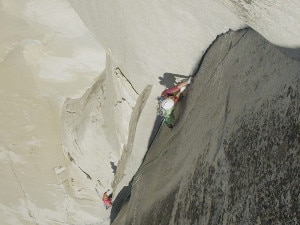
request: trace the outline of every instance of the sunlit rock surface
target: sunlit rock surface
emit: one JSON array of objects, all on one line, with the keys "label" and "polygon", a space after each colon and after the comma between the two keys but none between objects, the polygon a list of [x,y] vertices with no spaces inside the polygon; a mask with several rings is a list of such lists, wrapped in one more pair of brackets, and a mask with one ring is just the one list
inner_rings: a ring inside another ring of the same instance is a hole
[{"label": "sunlit rock surface", "polygon": [[[132,177],[138,169],[150,142],[156,116],[156,98],[164,88],[162,80],[168,75],[176,74],[180,77],[184,77],[194,72],[207,48],[219,34],[247,26],[251,26],[270,41],[281,47],[280,52],[297,57],[299,53],[299,1],[227,1],[193,0],[188,3],[178,0],[170,2],[157,0],[150,2],[141,1],[55,0],[0,0],[0,23],[3,30],[0,36],[1,136],[0,156],[1,162],[1,176],[5,182],[1,182],[0,211],[1,224],[109,224],[110,211],[102,207],[101,196],[103,191],[112,187],[117,198],[119,191],[128,195],[127,188]],[[222,52],[225,45],[219,47]],[[99,44],[104,46],[105,52]]]},{"label": "sunlit rock surface", "polygon": [[95,191],[102,197],[103,192],[110,188],[113,181],[114,174],[124,146],[127,142],[127,137],[132,109],[135,105],[137,94],[120,72],[117,69],[114,74],[108,73],[109,69],[109,65],[107,65],[106,71],[102,74],[93,86],[79,99],[68,99],[65,103],[62,110],[62,131],[64,151],[71,163],[70,173],[77,173],[74,178],[71,174],[72,180],[70,184],[74,190],[74,194],[79,197],[87,195],[91,198],[95,198],[99,199],[99,195],[95,195]]},{"label": "sunlit rock surface", "polygon": [[74,198],[68,186],[69,177],[67,173],[69,162],[62,149],[60,110],[66,97],[78,98],[93,84],[95,78],[105,69],[105,52],[92,36],[68,2],[63,0],[57,1],[40,0],[36,1],[27,1],[1,0],[0,5],[0,22],[1,26],[0,45],[0,162],[1,169],[0,200],[0,224],[6,225],[43,224],[82,224],[82,221],[92,223],[103,222],[105,216],[98,216],[108,214],[99,202],[99,196],[96,201]]}]

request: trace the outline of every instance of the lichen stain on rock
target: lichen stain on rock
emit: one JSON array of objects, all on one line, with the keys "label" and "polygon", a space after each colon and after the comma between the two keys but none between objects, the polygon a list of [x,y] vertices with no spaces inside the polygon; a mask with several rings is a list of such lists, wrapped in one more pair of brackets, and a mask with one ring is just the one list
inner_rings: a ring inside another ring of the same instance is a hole
[{"label": "lichen stain on rock", "polygon": [[153,207],[151,211],[150,209],[151,214],[147,214],[143,219],[143,224],[151,225],[164,224],[169,224],[170,219],[171,219],[173,207],[174,207],[174,202],[176,201],[177,191],[178,193],[178,188],[176,188],[170,192],[165,198],[153,205]]},{"label": "lichen stain on rock", "polygon": [[275,98],[269,103],[264,104],[280,105],[282,99],[289,98],[289,104],[285,114],[279,112],[263,106],[259,112],[250,112],[243,117],[242,125],[224,144],[226,158],[229,162],[230,172],[229,182],[230,190],[229,196],[228,209],[236,219],[235,223],[240,224],[244,222],[246,206],[244,205],[248,202],[248,209],[247,216],[250,224],[254,224],[260,217],[261,224],[275,224],[279,223],[288,224],[297,224],[293,222],[300,221],[300,185],[299,181],[300,173],[300,168],[299,164],[300,158],[299,146],[300,138],[299,107],[300,94],[299,93],[299,81],[297,81],[297,88],[289,87],[287,92]]}]

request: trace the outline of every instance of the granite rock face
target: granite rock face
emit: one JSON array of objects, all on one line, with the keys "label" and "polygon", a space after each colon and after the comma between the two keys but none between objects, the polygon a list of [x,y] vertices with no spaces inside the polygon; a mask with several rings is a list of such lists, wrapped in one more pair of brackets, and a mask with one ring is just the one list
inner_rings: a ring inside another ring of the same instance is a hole
[{"label": "granite rock face", "polygon": [[177,122],[174,128],[170,129],[163,125],[159,131],[148,152],[142,165],[123,195],[117,196],[112,212],[112,224],[224,224],[300,224],[300,154],[299,150],[300,134],[299,112],[300,108],[300,62],[295,55],[295,50],[281,49],[271,44],[253,30],[246,29],[235,32],[229,32],[218,37],[207,51],[199,64],[193,84],[189,88],[175,110]]}]

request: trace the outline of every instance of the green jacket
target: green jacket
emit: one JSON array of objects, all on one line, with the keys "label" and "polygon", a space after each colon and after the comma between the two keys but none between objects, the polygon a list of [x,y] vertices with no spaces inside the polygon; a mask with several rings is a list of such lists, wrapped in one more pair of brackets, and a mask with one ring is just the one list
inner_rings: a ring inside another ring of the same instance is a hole
[{"label": "green jacket", "polygon": [[173,115],[174,107],[170,108],[172,109],[166,110],[165,109],[166,114],[165,112],[165,119],[164,121],[169,124],[172,125],[174,124],[175,120],[174,113]]}]

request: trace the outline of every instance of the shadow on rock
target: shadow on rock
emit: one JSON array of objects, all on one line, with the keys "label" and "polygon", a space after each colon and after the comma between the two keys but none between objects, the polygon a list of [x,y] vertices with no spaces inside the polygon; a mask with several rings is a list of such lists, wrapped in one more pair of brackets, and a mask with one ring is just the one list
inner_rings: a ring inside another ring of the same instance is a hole
[{"label": "shadow on rock", "polygon": [[148,146],[148,150],[152,144],[152,143],[154,140],[161,126],[163,121],[163,117],[159,115],[158,114],[154,124],[151,135],[150,136]]},{"label": "shadow on rock", "polygon": [[112,169],[114,174],[116,174],[117,166],[113,163],[115,162],[110,162],[111,166],[111,170]]},{"label": "shadow on rock", "polygon": [[125,186],[119,193],[115,199],[112,206],[111,213],[110,217],[111,223],[112,224],[114,220],[120,211],[122,207],[125,203],[129,201],[131,193],[131,186]]},{"label": "shadow on rock", "polygon": [[182,80],[188,78],[188,76],[187,75],[183,75],[168,73],[164,73],[162,77],[159,77],[159,83],[167,88],[170,88],[174,86]]},{"label": "shadow on rock", "polygon": [[300,61],[300,48],[296,48],[296,49],[289,48],[277,47],[282,53],[288,57],[289,57],[295,60]]}]

